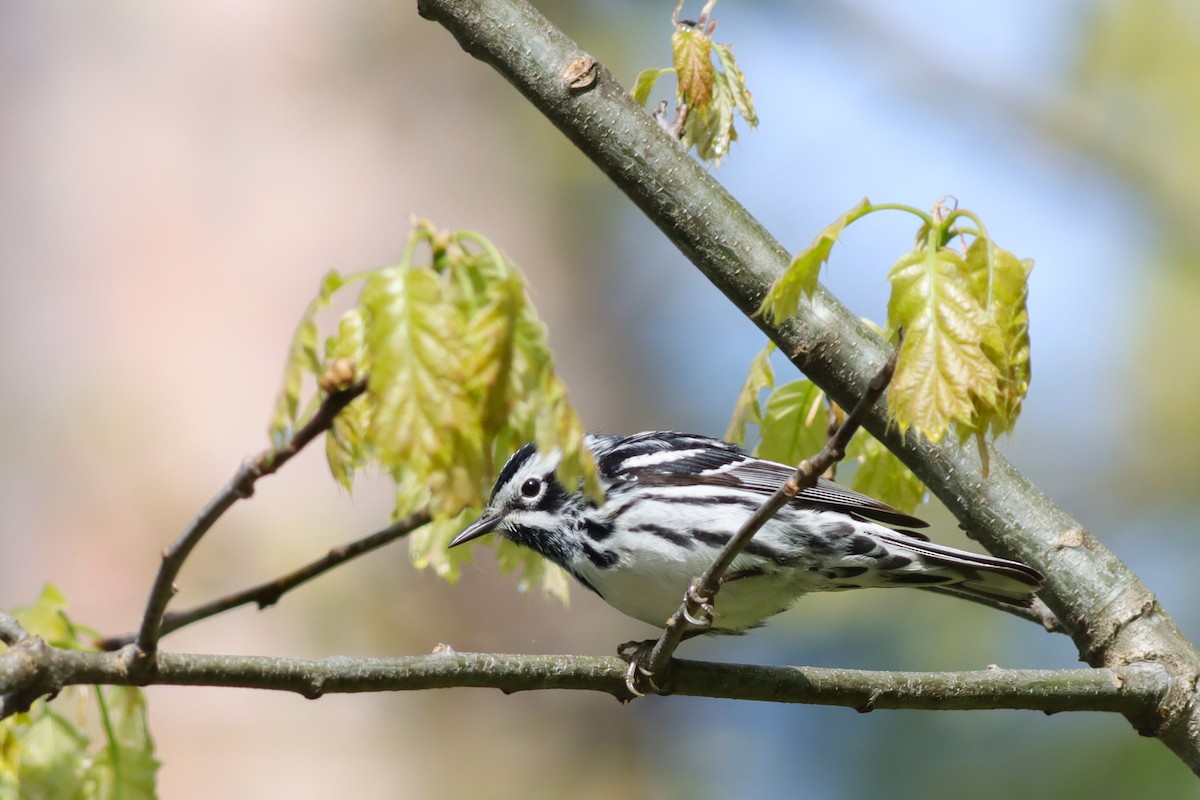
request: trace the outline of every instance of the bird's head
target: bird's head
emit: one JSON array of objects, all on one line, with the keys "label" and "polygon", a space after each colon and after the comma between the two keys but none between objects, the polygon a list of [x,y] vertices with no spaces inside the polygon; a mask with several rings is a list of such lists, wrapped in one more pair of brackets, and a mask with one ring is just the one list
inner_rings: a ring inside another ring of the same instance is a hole
[{"label": "bird's head", "polygon": [[531,442],[516,452],[503,467],[495,483],[489,500],[480,518],[466,528],[450,542],[450,547],[458,546],[492,532],[496,532],[508,539],[540,551],[536,543],[554,534],[562,526],[564,508],[573,501],[553,475],[562,456],[557,450],[544,454],[537,452],[535,444]]}]

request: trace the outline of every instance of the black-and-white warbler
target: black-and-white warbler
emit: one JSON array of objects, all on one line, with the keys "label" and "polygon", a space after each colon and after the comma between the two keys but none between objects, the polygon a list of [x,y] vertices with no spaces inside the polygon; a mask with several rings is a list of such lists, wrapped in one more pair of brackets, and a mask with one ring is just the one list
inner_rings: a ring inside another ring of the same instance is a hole
[{"label": "black-and-white warbler", "polygon": [[[701,574],[756,508],[794,473],[794,467],[754,458],[737,446],[708,437],[671,432],[645,432],[630,436],[588,435],[584,444],[594,453],[606,499],[599,507],[580,490],[563,487],[554,477],[560,453],[539,453],[531,442],[514,454],[501,471],[483,515],[451,541],[452,547],[494,532],[558,564],[619,611],[660,628],[678,607],[692,579]],[[905,529],[928,526],[924,521],[825,479],[787,505],[762,527],[733,563],[716,598],[712,631],[732,633],[756,626],[810,592],[876,587],[945,587],[955,592],[1026,607],[1043,579],[1039,572],[1021,563],[933,544],[925,536]]]}]

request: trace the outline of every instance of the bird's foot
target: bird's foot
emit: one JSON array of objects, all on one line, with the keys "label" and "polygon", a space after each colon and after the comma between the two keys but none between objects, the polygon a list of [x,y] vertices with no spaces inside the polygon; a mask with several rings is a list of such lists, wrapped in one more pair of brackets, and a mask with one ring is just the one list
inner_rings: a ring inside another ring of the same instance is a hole
[{"label": "bird's foot", "polygon": [[713,625],[715,614],[711,595],[701,593],[694,581],[689,586],[686,593],[684,607],[684,617],[689,624],[697,628],[706,630]]},{"label": "bird's foot", "polygon": [[618,656],[628,662],[625,684],[631,700],[650,694],[666,695],[669,691],[655,682],[656,674],[645,666],[658,640],[649,638],[648,640],[626,642],[618,646],[617,651]]}]

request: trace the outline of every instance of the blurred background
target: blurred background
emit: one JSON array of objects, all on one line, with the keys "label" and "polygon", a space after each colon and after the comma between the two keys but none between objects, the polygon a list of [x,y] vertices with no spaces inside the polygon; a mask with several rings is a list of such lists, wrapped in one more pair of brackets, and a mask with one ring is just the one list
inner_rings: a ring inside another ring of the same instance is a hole
[{"label": "blurred background", "polygon": [[[0,608],[30,603],[48,580],[65,590],[77,619],[112,635],[135,627],[161,549],[250,453],[261,448],[293,325],[327,269],[350,271],[396,261],[412,214],[485,234],[526,270],[573,398],[590,429],[617,432],[666,427],[720,435],[760,335],[511,87],[406,3],[330,0],[181,3],[11,0],[0,5],[0,326],[6,345],[0,360]],[[739,141],[717,176],[793,251],[861,197],[928,207],[947,193],[981,216],[999,244],[1037,262],[1031,288],[1034,381],[1021,424],[1000,449],[1137,571],[1192,640],[1200,640],[1200,537],[1196,537],[1200,370],[1200,6],[1181,0],[974,3],[822,0],[806,3],[725,1],[716,8],[718,40],[733,43],[756,99],[762,127]],[[460,690],[304,700],[265,692],[156,688],[148,691],[163,797],[584,797],[1045,798],[1066,796],[1200,797],[1194,778],[1165,748],[1112,715],[885,712],[653,697],[623,708],[604,695]],[[244,609],[170,636],[170,650],[311,656],[424,654],[440,642],[461,650],[600,654],[653,632],[578,590],[566,608],[497,576],[486,547],[456,587],[412,569],[400,544],[334,572],[264,613]],[[1070,641],[996,612],[915,591],[813,597],[749,637],[685,644],[685,657],[870,668],[1074,667]],[[333,484],[316,447],[271,479],[212,530],[181,574],[177,608],[274,576],[388,522],[389,487],[366,479],[351,498]],[[669,62],[670,2],[546,2],[539,7],[623,80]],[[884,317],[887,268],[912,240],[911,220],[880,214],[854,226],[835,250],[825,283],[859,315]],[[943,509],[924,509],[944,542],[965,543]]]}]

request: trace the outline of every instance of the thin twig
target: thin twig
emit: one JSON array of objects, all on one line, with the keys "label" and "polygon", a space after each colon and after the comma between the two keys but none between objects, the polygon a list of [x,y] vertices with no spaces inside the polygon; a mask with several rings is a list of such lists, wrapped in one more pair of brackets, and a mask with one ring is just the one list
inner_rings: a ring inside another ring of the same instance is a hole
[{"label": "thin twig", "polygon": [[243,462],[233,477],[201,511],[173,543],[163,552],[161,565],[152,587],[136,639],[137,652],[132,666],[144,668],[152,664],[160,635],[164,612],[176,589],[174,581],[188,555],[204,535],[237,500],[250,497],[259,478],[274,473],[317,436],[328,429],[339,412],[366,391],[367,383],[364,377],[346,386],[329,392],[311,419],[281,446],[268,449]]},{"label": "thin twig", "polygon": [[[667,622],[664,632],[649,651],[642,660],[634,656],[631,661],[629,690],[637,693],[635,671],[652,679],[664,673],[675,651],[698,618],[711,622],[711,605],[720,587],[722,577],[738,555],[767,521],[804,489],[814,486],[819,476],[844,457],[845,449],[867,412],[882,396],[893,375],[899,350],[898,345],[878,374],[870,381],[866,390],[854,408],[816,456],[801,462],[793,475],[748,518],[734,537],[728,542],[705,572],[691,583],[679,608]],[[662,687],[661,682],[651,688]]]},{"label": "thin twig", "polygon": [[[287,592],[348,561],[377,549],[407,535],[430,520],[428,513],[420,512],[400,520],[385,528],[366,536],[332,548],[326,555],[278,578],[222,597],[186,610],[164,613],[159,630],[159,639],[183,627],[243,605],[254,603],[262,610],[274,604]],[[108,651],[117,650],[136,641],[135,633],[121,636],[103,638],[96,643],[99,648]]]}]

